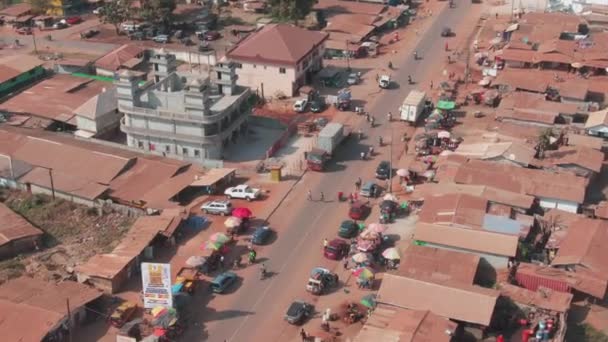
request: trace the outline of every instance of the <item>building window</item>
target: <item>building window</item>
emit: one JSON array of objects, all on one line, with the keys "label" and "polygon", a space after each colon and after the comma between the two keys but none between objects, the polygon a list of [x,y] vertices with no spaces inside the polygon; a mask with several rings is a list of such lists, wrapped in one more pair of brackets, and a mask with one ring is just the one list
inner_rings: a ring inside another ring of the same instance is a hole
[{"label": "building window", "polygon": [[264,67],[263,67],[265,71],[267,68],[265,65]]},{"label": "building window", "polygon": [[256,65],[254,64],[251,66],[254,68],[256,68]]},{"label": "building window", "polygon": [[314,58],[315,57],[318,56],[318,50],[315,49],[312,54]]},{"label": "building window", "polygon": [[194,151],[194,156],[196,157],[200,157],[200,150],[196,149]]},{"label": "building window", "polygon": [[279,68],[279,73],[284,74],[286,73],[286,69],[284,68]]},{"label": "building window", "polygon": [[144,145],[143,141],[138,141],[137,144],[138,144],[138,148],[143,148],[144,146]]},{"label": "building window", "polygon": [[188,156],[188,148],[184,147],[182,149],[182,154],[186,156]]},{"label": "building window", "polygon": [[165,152],[169,153],[171,150],[171,149],[170,145],[165,145]]},{"label": "building window", "polygon": [[234,63],[235,67],[236,68],[241,69],[242,68],[242,64],[240,63]]}]

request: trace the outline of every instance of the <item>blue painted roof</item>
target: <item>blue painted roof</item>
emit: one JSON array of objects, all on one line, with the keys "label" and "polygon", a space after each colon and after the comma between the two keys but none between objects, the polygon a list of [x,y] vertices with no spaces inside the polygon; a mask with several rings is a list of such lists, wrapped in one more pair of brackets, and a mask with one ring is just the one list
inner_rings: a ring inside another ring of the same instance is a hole
[{"label": "blue painted roof", "polygon": [[487,213],[484,217],[482,228],[487,231],[493,232],[511,235],[520,235],[521,230],[523,225],[521,222],[511,219],[507,217],[488,214]]}]

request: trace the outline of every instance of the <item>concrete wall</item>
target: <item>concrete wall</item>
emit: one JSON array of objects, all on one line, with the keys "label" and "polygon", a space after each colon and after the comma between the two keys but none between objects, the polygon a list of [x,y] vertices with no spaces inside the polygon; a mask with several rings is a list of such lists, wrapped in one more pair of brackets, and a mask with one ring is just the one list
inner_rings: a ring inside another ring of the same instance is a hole
[{"label": "concrete wall", "polygon": [[28,252],[35,250],[37,245],[40,246],[40,242],[41,236],[36,236],[34,237],[27,237],[11,241],[1,246],[0,247],[0,260],[5,259],[11,258],[20,254]]},{"label": "concrete wall", "polygon": [[578,213],[579,204],[574,202],[561,200],[557,199],[544,198],[540,197],[540,207],[547,209],[558,209],[566,211],[572,213]]},{"label": "concrete wall", "polygon": [[[257,91],[261,96],[263,91],[265,97],[275,97],[279,92],[289,97],[293,95],[293,85],[296,80],[296,72],[295,67],[280,66],[256,64],[245,62],[240,62],[241,67],[236,69],[236,73],[238,76],[237,83],[243,86],[250,87],[253,91]],[[280,73],[280,68],[285,68],[285,74]]]},{"label": "concrete wall", "polygon": [[[188,51],[176,50],[169,48],[163,48],[165,52],[167,52],[175,55],[176,60],[188,63],[204,65],[209,65],[213,66],[217,63],[217,58],[214,51],[207,53]],[[159,53],[161,49],[151,49],[155,52],[151,54],[153,55]]]},{"label": "concrete wall", "polygon": [[[86,199],[69,194],[61,192],[55,189],[55,195],[57,198],[61,198],[75,203],[80,204],[91,207],[95,206],[96,202],[95,201]],[[44,194],[52,197],[52,190],[50,189],[33,184],[31,184],[30,189],[31,189],[31,193],[36,194]]]}]

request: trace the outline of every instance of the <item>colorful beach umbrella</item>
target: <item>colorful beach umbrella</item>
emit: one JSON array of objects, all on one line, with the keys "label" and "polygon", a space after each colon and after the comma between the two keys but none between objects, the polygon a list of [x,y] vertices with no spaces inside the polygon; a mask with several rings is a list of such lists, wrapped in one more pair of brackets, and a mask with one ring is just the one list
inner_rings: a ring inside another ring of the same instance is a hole
[{"label": "colorful beach umbrella", "polygon": [[397,248],[392,247],[383,251],[382,255],[385,259],[392,260],[399,260],[400,258],[400,253]]},{"label": "colorful beach umbrella", "polygon": [[222,244],[222,245],[229,241],[230,239],[227,235],[223,233],[218,232],[213,234],[212,234],[209,239],[209,241],[216,243]]},{"label": "colorful beach umbrella", "polygon": [[373,278],[374,276],[374,274],[370,269],[363,267],[359,268],[358,268],[353,271],[353,275],[357,277],[362,280],[368,280]]},{"label": "colorful beach umbrella", "polygon": [[365,306],[369,308],[373,308],[375,307],[377,303],[376,298],[377,298],[376,294],[368,294],[361,299],[360,303]]},{"label": "colorful beach umbrella", "polygon": [[235,208],[232,213],[232,216],[239,218],[244,219],[250,218],[252,216],[252,212],[250,209],[243,207],[238,207],[240,208]]},{"label": "colorful beach umbrella", "polygon": [[389,193],[387,194],[383,197],[384,202],[385,201],[392,201],[396,202],[398,200],[396,196],[390,193]]},{"label": "colorful beach umbrella", "polygon": [[215,242],[209,241],[204,244],[203,249],[210,250],[219,250],[223,245],[223,244]]},{"label": "colorful beach umbrella", "polygon": [[234,217],[229,217],[224,223],[224,225],[228,228],[233,228],[237,227],[242,223],[242,219],[232,216]]}]

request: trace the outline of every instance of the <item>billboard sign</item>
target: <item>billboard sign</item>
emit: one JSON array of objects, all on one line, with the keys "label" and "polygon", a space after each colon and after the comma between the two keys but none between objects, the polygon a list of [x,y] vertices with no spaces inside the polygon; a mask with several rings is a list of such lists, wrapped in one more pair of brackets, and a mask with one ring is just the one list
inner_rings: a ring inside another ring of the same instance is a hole
[{"label": "billboard sign", "polygon": [[149,309],[160,306],[167,307],[167,308],[172,307],[172,294],[171,273],[170,264],[152,263],[141,263],[142,284],[143,294],[143,300],[144,308]]}]

